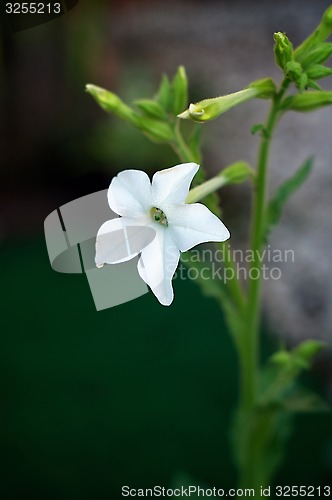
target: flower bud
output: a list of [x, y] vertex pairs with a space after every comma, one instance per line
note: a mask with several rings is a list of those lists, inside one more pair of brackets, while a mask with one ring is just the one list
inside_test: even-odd
[[188, 194], [186, 201], [186, 203], [194, 203], [203, 199], [210, 194], [215, 192], [222, 187], [231, 184], [238, 184], [243, 182], [255, 174], [248, 164], [244, 162], [237, 162], [227, 167], [216, 176], [191, 189]]
[[214, 98], [206, 99], [194, 104], [190, 104], [189, 108], [177, 116], [178, 118], [187, 119], [191, 119], [198, 122], [203, 122], [211, 120], [218, 117], [220, 115], [233, 107], [249, 100], [257, 96], [260, 92], [254, 87], [242, 90], [238, 92]]
[[[173, 130], [169, 124], [162, 120], [148, 116], [144, 116], [137, 113], [123, 102], [118, 96], [113, 93], [94, 85], [88, 84], [86, 87], [87, 92], [91, 94], [100, 106], [106, 111], [113, 114], [130, 123], [143, 132], [152, 140], [156, 142], [168, 142], [174, 140], [174, 134]], [[149, 111], [151, 115], [152, 108], [150, 103]], [[157, 111], [155, 107], [153, 111]]]
[[274, 34], [275, 45], [274, 48], [275, 59], [278, 66], [284, 71], [286, 70], [286, 66], [293, 58], [293, 47], [287, 36], [284, 33], [278, 32]]
[[249, 177], [254, 175], [254, 171], [252, 169], [247, 163], [243, 162], [237, 162], [225, 168], [220, 174], [225, 180], [225, 184], [237, 184], [245, 182]]
[[265, 79], [260, 79], [253, 82], [247, 87], [252, 88], [253, 88], [257, 90], [257, 96], [258, 98], [267, 99], [272, 98], [276, 91], [275, 82], [270, 78], [263, 78]]
[[86, 90], [96, 101], [101, 107], [101, 108], [110, 113], [114, 114], [120, 118], [133, 124], [135, 123], [136, 113], [128, 106], [115, 94], [95, 85], [91, 84], [86, 84]]

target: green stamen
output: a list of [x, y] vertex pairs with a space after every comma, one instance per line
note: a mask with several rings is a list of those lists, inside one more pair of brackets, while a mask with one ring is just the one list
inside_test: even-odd
[[151, 210], [151, 215], [153, 220], [163, 225], [168, 226], [168, 223], [167, 218], [163, 211], [160, 209], [156, 207], [153, 207]]

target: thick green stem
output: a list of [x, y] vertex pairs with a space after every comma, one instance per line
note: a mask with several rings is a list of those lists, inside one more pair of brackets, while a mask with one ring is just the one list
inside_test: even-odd
[[266, 207], [266, 193], [268, 162], [271, 140], [279, 114], [279, 105], [289, 83], [286, 79], [282, 85], [280, 90], [274, 97], [262, 136], [258, 157], [256, 180], [256, 189], [253, 196], [252, 221], [251, 247], [253, 258], [249, 271], [249, 277], [247, 311], [244, 331], [242, 332], [239, 352], [241, 368], [241, 392], [240, 409], [247, 422], [244, 457], [243, 457], [241, 485], [247, 487], [257, 487], [257, 482], [260, 475], [256, 464], [260, 462], [255, 449], [255, 443], [253, 437], [254, 413], [257, 400], [257, 390], [259, 374], [259, 339], [261, 304], [261, 289], [262, 285], [261, 274], [261, 263], [260, 256], [263, 245], [263, 233], [265, 225]]
[[251, 263], [249, 276], [252, 276], [249, 282], [248, 295], [248, 316], [247, 331], [244, 336], [247, 348], [246, 355], [249, 359], [246, 363], [247, 367], [247, 373], [245, 377], [245, 385], [244, 398], [246, 406], [250, 408], [255, 402], [257, 390], [258, 361], [259, 355], [259, 336], [260, 320], [261, 288], [262, 282], [260, 269], [261, 265], [261, 252], [263, 245], [263, 235], [266, 219], [266, 195], [268, 163], [271, 141], [279, 114], [279, 108], [280, 102], [287, 88], [289, 81], [285, 80], [282, 85], [279, 93], [274, 97], [265, 128], [264, 129], [258, 157], [256, 184], [256, 189], [254, 193], [253, 204], [251, 248], [253, 256], [253, 262]]
[[[227, 282], [228, 287], [234, 303], [239, 310], [239, 314], [245, 312], [245, 299], [242, 287], [240, 282], [237, 278], [235, 262], [232, 259], [231, 251], [229, 251], [228, 242], [223, 242], [218, 244], [218, 248], [223, 252], [224, 260], [224, 266], [231, 268], [232, 272]], [[180, 126], [180, 121], [177, 121], [175, 128], [175, 142], [171, 144], [174, 150], [178, 155], [181, 161], [190, 162], [196, 162], [195, 156], [185, 141], [181, 133]]]
[[196, 162], [196, 159], [187, 145], [181, 133], [180, 128], [180, 120], [177, 120], [175, 126], [175, 140], [171, 145], [174, 150], [179, 157], [182, 162]]
[[256, 189], [254, 193], [253, 202], [252, 228], [251, 247], [253, 258], [249, 271], [248, 301], [247, 322], [246, 331], [243, 336], [246, 347], [243, 352], [245, 357], [243, 371], [243, 404], [248, 410], [252, 407], [256, 398], [257, 387], [259, 347], [258, 343], [261, 294], [260, 257], [265, 216], [267, 168], [271, 139], [277, 116], [277, 98], [272, 104], [260, 147], [258, 161], [256, 183]]

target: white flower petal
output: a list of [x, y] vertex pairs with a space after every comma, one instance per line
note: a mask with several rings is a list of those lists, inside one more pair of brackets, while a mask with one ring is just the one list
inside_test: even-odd
[[147, 212], [151, 207], [151, 183], [149, 177], [145, 172], [138, 170], [126, 170], [119, 173], [111, 182], [108, 192], [108, 201], [111, 209], [116, 213], [122, 216], [135, 218], [147, 213]]
[[231, 236], [228, 230], [218, 217], [217, 217], [204, 205], [197, 203], [195, 204], [185, 204], [175, 207], [171, 207], [167, 214], [169, 226], [174, 242], [182, 253], [183, 252], [201, 243], [211, 241], [225, 241]]
[[200, 166], [195, 163], [188, 163], [175, 166], [171, 168], [156, 172], [153, 177], [152, 182], [152, 201], [153, 205], [166, 211], [169, 204], [173, 204], [184, 203], [188, 194], [189, 188], [193, 178]]
[[157, 232], [151, 227], [147, 227], [147, 219], [136, 220], [127, 218], [115, 218], [104, 223], [98, 231], [96, 242], [96, 252], [95, 261], [97, 266], [100, 267], [104, 264], [114, 264], [127, 261], [138, 255], [141, 250], [152, 242]]
[[180, 253], [173, 241], [168, 227], [158, 229], [155, 239], [146, 247], [142, 251], [138, 264], [138, 271], [141, 277], [150, 288], [162, 305], [170, 305], [174, 298], [172, 283], [173, 276], [179, 261]]

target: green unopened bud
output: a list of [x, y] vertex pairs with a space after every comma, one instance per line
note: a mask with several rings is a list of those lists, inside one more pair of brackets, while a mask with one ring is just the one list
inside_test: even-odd
[[274, 34], [274, 39], [275, 43], [274, 48], [275, 59], [278, 66], [284, 71], [286, 70], [286, 66], [293, 58], [293, 47], [287, 36], [284, 33], [278, 32]]
[[213, 193], [222, 187], [231, 184], [236, 184], [244, 182], [247, 178], [254, 175], [254, 172], [248, 164], [244, 162], [238, 162], [229, 166], [223, 170], [216, 176], [190, 190], [186, 199], [186, 203], [194, 203], [203, 199], [210, 194]]
[[128, 106], [115, 94], [95, 85], [91, 84], [86, 84], [86, 91], [94, 98], [101, 108], [110, 113], [114, 114], [120, 118], [130, 123], [135, 124], [136, 117], [136, 113]]
[[332, 91], [313, 91], [311, 92], [307, 92], [294, 96], [289, 97], [285, 101], [285, 105], [287, 109], [304, 112], [308, 111], [312, 111], [328, 105], [332, 104]]
[[184, 67], [180, 66], [177, 71], [173, 79], [172, 84], [172, 103], [171, 105], [173, 113], [176, 115], [181, 112], [187, 104], [188, 100], [188, 95], [187, 97], [188, 89], [187, 91], [188, 86], [186, 73]]
[[321, 21], [313, 33], [294, 51], [294, 55], [297, 59], [301, 59], [302, 56], [315, 45], [325, 41], [332, 33], [332, 6], [330, 6], [324, 13], [322, 17]]
[[[87, 92], [91, 94], [100, 106], [106, 111], [113, 114], [122, 119], [130, 123], [143, 132], [152, 140], [156, 142], [168, 142], [174, 140], [174, 132], [170, 125], [166, 122], [157, 118], [141, 115], [137, 113], [123, 102], [118, 96], [104, 89], [94, 85], [88, 84], [86, 87]], [[149, 109], [150, 113], [152, 109], [150, 105]]]
[[219, 175], [225, 179], [225, 184], [237, 184], [242, 183], [250, 177], [254, 176], [255, 174], [251, 167], [247, 163], [243, 162], [237, 162], [225, 168]]
[[302, 67], [306, 69], [313, 65], [322, 63], [330, 57], [332, 53], [332, 43], [328, 42], [324, 42], [315, 46], [304, 55], [301, 59], [301, 63]]
[[324, 78], [331, 75], [332, 73], [332, 69], [322, 65], [319, 64], [311, 66], [307, 71], [307, 74], [310, 79], [315, 80], [319, 79]]
[[260, 93], [256, 88], [248, 88], [238, 92], [214, 98], [206, 99], [203, 100], [194, 104], [190, 104], [189, 108], [177, 116], [178, 118], [185, 119], [191, 119], [198, 122], [205, 122], [216, 118], [223, 113], [234, 107], [255, 97]]
[[270, 78], [263, 78], [265, 79], [260, 79], [255, 81], [251, 83], [248, 87], [257, 90], [257, 97], [264, 99], [267, 99], [272, 98], [276, 91], [276, 87], [274, 81]]

